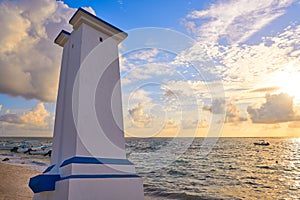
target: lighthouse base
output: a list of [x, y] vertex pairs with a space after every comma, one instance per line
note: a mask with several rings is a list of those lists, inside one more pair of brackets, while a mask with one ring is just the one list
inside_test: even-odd
[[33, 200], [56, 200], [60, 199], [65, 200], [81, 200], [85, 199], [94, 200], [118, 200], [122, 199], [127, 200], [144, 200], [143, 185], [142, 178], [135, 175], [80, 175], [70, 177], [60, 180], [56, 182], [54, 191], [48, 191], [35, 194]]

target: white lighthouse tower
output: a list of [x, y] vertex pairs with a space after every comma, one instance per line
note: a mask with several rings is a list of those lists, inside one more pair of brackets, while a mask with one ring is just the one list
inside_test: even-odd
[[35, 194], [33, 199], [42, 200], [81, 200], [85, 199], [94, 200], [116, 200], [120, 199], [127, 200], [140, 200], [144, 198], [142, 179], [136, 174], [134, 165], [126, 159], [121, 96], [118, 53], [118, 44], [127, 37], [126, 33], [86, 11], [79, 8], [70, 20], [74, 30], [70, 33], [64, 30], [55, 38], [55, 43], [63, 47], [63, 53], [57, 104], [53, 143], [53, 151], [51, 159], [51, 166], [41, 175], [31, 178], [29, 185]]

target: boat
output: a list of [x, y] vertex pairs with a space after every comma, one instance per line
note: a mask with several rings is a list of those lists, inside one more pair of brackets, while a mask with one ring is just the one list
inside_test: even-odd
[[28, 153], [31, 155], [49, 155], [50, 157], [52, 150], [52, 146], [40, 146], [42, 147], [38, 147], [30, 148], [28, 151]]
[[11, 148], [11, 152], [20, 153], [28, 153], [30, 149], [35, 149], [35, 148], [39, 149], [42, 145], [41, 144], [38, 140], [25, 140], [21, 142], [22, 143], [18, 145]]
[[12, 142], [9, 142], [5, 143], [0, 143], [0, 150], [10, 150], [16, 145]]
[[255, 145], [262, 146], [269, 146], [270, 144], [270, 143], [263, 140], [261, 140], [257, 142], [252, 143]]
[[11, 152], [20, 153], [24, 153], [28, 152], [28, 151], [30, 148], [31, 147], [25, 144], [21, 144], [23, 145], [14, 146], [11, 150]]
[[132, 152], [130, 151], [126, 151], [126, 157], [128, 158]]

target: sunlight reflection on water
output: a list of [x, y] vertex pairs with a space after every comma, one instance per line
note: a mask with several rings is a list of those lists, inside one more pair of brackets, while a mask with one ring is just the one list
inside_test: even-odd
[[[144, 178], [144, 184], [145, 194], [163, 199], [261, 199], [299, 199], [300, 195], [300, 138], [265, 138], [270, 144], [270, 146], [256, 146], [252, 144], [259, 138], [220, 138], [209, 154], [205, 157], [201, 152], [203, 139], [197, 138], [184, 154], [176, 156], [177, 158], [173, 163], [155, 171], [148, 171], [154, 164], [161, 165], [165, 159], [163, 155], [154, 154], [160, 149], [164, 148], [169, 139], [165, 138], [151, 138], [145, 139], [138, 138], [134, 139], [126, 139], [126, 150], [131, 152], [129, 159], [135, 163], [138, 173]], [[23, 166], [30, 166], [35, 169], [46, 168], [46, 164], [42, 165], [40, 163], [45, 163], [49, 164], [49, 158], [42, 156], [32, 156], [24, 154], [13, 154], [8, 151], [0, 151], [0, 158], [10, 157], [8, 162]], [[150, 159], [152, 163], [148, 163], [149, 159], [141, 159], [150, 155], [155, 155], [158, 156]], [[173, 151], [168, 152], [176, 154], [176, 150], [177, 146], [173, 146]], [[180, 141], [177, 141], [176, 145], [180, 145]], [[140, 156], [135, 156], [135, 154], [140, 154]], [[148, 152], [155, 152], [151, 154]]]
[[[146, 193], [150, 195], [170, 197], [177, 199], [195, 199], [199, 198], [224, 199], [296, 199], [300, 197], [300, 139], [265, 138], [271, 145], [266, 147], [252, 145], [258, 138], [221, 138], [206, 157], [202, 157], [200, 151], [201, 139], [196, 139], [187, 152], [170, 165], [163, 168], [163, 169], [145, 174], [140, 174], [144, 177], [145, 189]], [[136, 142], [128, 140], [128, 146], [133, 151]], [[147, 140], [139, 140], [140, 147], [149, 143]], [[159, 149], [159, 141], [155, 147]], [[158, 141], [162, 139], [150, 139]], [[156, 158], [158, 162], [162, 158]], [[137, 163], [137, 166], [144, 167]], [[142, 164], [147, 166], [147, 163]]]

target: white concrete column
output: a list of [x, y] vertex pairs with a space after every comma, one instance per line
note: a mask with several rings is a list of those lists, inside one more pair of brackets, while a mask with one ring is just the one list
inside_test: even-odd
[[56, 38], [55, 43], [63, 47], [63, 55], [57, 103], [53, 145], [53, 156], [51, 160], [51, 165], [42, 175], [32, 178], [29, 185], [35, 193], [35, 199], [123, 199], [134, 200], [143, 199], [143, 186], [142, 179], [136, 174], [134, 165], [126, 159], [125, 144], [123, 124], [122, 104], [118, 54], [118, 44], [127, 37], [126, 33], [82, 9], [78, 9], [69, 22], [74, 30], [70, 33], [63, 31]]

